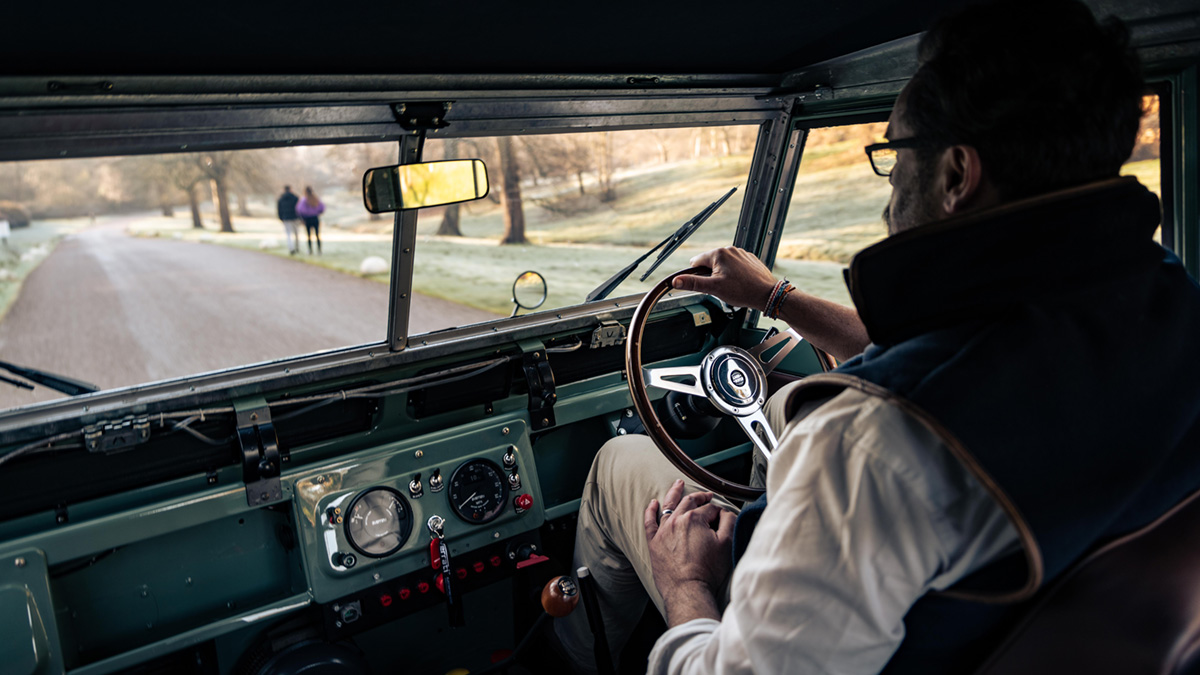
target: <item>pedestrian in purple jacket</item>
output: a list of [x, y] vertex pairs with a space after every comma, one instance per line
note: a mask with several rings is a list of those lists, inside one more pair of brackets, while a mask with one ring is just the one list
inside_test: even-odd
[[313, 241], [314, 235], [317, 243], [317, 253], [321, 254], [321, 242], [319, 230], [320, 225], [319, 216], [325, 211], [325, 206], [313, 191], [311, 187], [305, 187], [305, 198], [300, 200], [296, 206], [296, 212], [302, 219], [305, 225], [309, 254], [313, 253]]

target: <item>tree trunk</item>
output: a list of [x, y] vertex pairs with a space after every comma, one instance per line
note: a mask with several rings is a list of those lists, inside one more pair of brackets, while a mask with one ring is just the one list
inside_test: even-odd
[[214, 178], [210, 179], [214, 202], [218, 212], [220, 224], [220, 232], [227, 233], [233, 233], [234, 231], [230, 214], [228, 199], [228, 193], [223, 179]]
[[520, 171], [510, 136], [496, 137], [496, 141], [500, 162], [500, 172], [502, 176], [502, 188], [500, 192], [500, 202], [504, 214], [505, 230], [500, 244], [528, 244], [525, 234], [525, 225], [520, 187]]
[[616, 199], [615, 189], [613, 183], [613, 175], [614, 169], [612, 140], [610, 132], [602, 132], [597, 135], [596, 141], [597, 149], [598, 169], [597, 174], [600, 193], [599, 197], [602, 202], [609, 202]]
[[187, 191], [192, 219], [193, 229], [203, 229], [203, 222], [200, 213], [199, 199], [197, 193], [197, 187], [194, 183], [187, 188]]
[[669, 159], [668, 150], [666, 145], [657, 133], [653, 133], [652, 137], [657, 147], [659, 154], [659, 163], [664, 164], [668, 163]]
[[460, 204], [453, 204], [446, 207], [442, 219], [436, 232], [437, 235], [448, 236], [463, 236], [459, 226]]
[[585, 195], [585, 186], [583, 178], [583, 171], [576, 171], [576, 174], [579, 191], [581, 196]]
[[237, 192], [237, 198], [238, 210], [239, 216], [245, 217], [249, 217], [252, 215], [249, 209], [247, 200], [243, 192]]

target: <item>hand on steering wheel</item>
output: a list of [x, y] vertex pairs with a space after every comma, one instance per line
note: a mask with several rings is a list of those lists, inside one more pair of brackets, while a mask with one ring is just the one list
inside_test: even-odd
[[[777, 441], [762, 410], [767, 397], [767, 376], [799, 342], [792, 333], [780, 333], [748, 350], [728, 345], [718, 347], [705, 356], [700, 365], [643, 369], [641, 350], [647, 320], [655, 304], [672, 286], [674, 278], [686, 274], [707, 274], [709, 268], [693, 267], [669, 275], [646, 294], [636, 309], [630, 323], [626, 348], [626, 366], [631, 397], [649, 435], [668, 459], [687, 476], [707, 489], [733, 499], [750, 501], [759, 498], [763, 490], [727, 480], [710, 472], [688, 457], [666, 431], [655, 412], [647, 391], [647, 385], [705, 398], [718, 410], [733, 417], [752, 442], [769, 462]], [[776, 348], [770, 358], [764, 361], [764, 355]]]

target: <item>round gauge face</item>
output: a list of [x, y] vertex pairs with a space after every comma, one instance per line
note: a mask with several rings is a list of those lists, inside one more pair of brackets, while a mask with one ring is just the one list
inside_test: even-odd
[[345, 520], [345, 534], [352, 547], [360, 553], [370, 557], [382, 557], [392, 554], [401, 548], [411, 534], [413, 523], [411, 511], [405, 499], [397, 492], [389, 488], [374, 488], [361, 494], [352, 502]]
[[470, 523], [486, 523], [496, 518], [502, 513], [507, 502], [508, 488], [506, 476], [496, 464], [484, 459], [475, 459], [460, 465], [451, 476], [448, 493], [452, 508], [459, 517]]

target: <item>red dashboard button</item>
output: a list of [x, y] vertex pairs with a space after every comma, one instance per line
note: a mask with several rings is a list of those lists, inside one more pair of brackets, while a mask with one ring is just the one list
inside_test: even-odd
[[390, 594], [384, 593], [379, 597], [379, 601], [380, 605], [386, 608], [390, 606], [393, 602], [393, 598]]
[[408, 587], [404, 587], [399, 589], [398, 594], [399, 599], [403, 601], [408, 599], [411, 595], [411, 591]]
[[468, 570], [465, 568], [457, 568], [455, 571], [456, 576], [459, 580], [464, 579], [468, 576]]
[[486, 567], [482, 561], [478, 561], [473, 564], [473, 570], [477, 573], [481, 573], [485, 571]]
[[517, 513], [522, 513], [532, 508], [534, 501], [531, 494], [526, 493], [518, 496], [514, 499], [514, 505]]
[[502, 559], [498, 556], [493, 555], [489, 559], [489, 564], [493, 567], [498, 567], [502, 565]]
[[430, 585], [426, 582], [422, 581], [417, 584], [417, 589], [419, 593], [424, 594], [430, 590]]

